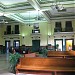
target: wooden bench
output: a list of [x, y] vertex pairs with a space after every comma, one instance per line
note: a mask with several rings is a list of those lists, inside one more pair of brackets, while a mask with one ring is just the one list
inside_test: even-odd
[[30, 74], [20, 73], [15, 74], [18, 75], [52, 75], [50, 74], [43, 74], [45, 73], [41, 74]]
[[75, 58], [75, 51], [48, 51], [47, 56], [48, 57], [60, 57], [65, 58], [67, 57], [70, 58], [68, 57], [72, 58], [70, 57]]
[[24, 54], [24, 57], [36, 57], [37, 56], [36, 53], [31, 53], [27, 54]]
[[68, 73], [68, 75], [72, 72], [73, 74], [74, 72], [74, 75], [75, 75], [75, 63], [75, 59], [70, 59], [58, 58], [60, 59], [56, 58], [38, 58], [40, 57], [36, 58], [30, 58], [32, 57], [28, 58], [29, 57], [25, 58], [20, 58], [20, 62], [19, 63], [16, 67], [16, 73], [27, 73], [34, 74], [41, 73], [42, 75], [42, 73], [46, 74], [55, 75], [59, 75], [60, 72], [62, 75], [65, 75], [62, 73]]

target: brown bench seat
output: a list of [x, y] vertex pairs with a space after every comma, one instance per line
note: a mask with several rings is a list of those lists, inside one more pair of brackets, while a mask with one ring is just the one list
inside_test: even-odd
[[65, 57], [71, 58], [75, 58], [75, 51], [48, 51], [47, 56], [48, 57], [60, 57], [67, 58]]
[[34, 72], [38, 72], [36, 71], [41, 72], [47, 72], [45, 73], [49, 72], [47, 73], [55, 72], [53, 73], [60, 72], [75, 72], [75, 59], [67, 59], [61, 58], [63, 59], [59, 58], [60, 59], [56, 58], [21, 58], [19, 63], [16, 68], [16, 72], [18, 73], [23, 72], [30, 72], [28, 71], [32, 72], [30, 71]]

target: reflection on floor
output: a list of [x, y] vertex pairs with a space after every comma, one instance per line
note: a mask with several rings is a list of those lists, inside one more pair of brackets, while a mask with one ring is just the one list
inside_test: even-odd
[[16, 75], [12, 73], [9, 73], [8, 67], [9, 65], [7, 59], [7, 55], [5, 54], [0, 54], [0, 75]]

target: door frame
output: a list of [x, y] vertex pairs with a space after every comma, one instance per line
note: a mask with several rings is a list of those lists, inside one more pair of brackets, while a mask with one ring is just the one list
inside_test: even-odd
[[[11, 41], [9, 40], [5, 40], [5, 49], [6, 51], [5, 50], [6, 54], [8, 49], [9, 50], [11, 46]], [[7, 49], [6, 45], [7, 42], [10, 42], [10, 45]]]
[[56, 41], [62, 41], [62, 52], [63, 50], [63, 39], [54, 39], [54, 45], [56, 50]]
[[65, 50], [66, 48], [66, 41], [68, 40], [72, 40], [72, 50], [74, 46], [74, 39], [65, 39]]
[[[39, 41], [39, 49], [40, 47], [40, 40], [32, 40], [32, 50], [33, 48], [33, 41]], [[34, 49], [33, 51], [35, 51]], [[36, 49], [36, 51], [37, 51], [37, 50]]]
[[16, 43], [14, 43], [18, 41], [19, 43], [19, 47], [20, 45], [20, 40], [14, 40], [13, 43], [13, 47], [16, 48]]

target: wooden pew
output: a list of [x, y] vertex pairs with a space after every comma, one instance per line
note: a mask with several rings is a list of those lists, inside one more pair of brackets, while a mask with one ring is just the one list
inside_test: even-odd
[[61, 58], [59, 57], [66, 58], [75, 58], [75, 51], [48, 51], [47, 56], [48, 57], [58, 57]]
[[66, 75], [68, 74], [69, 75], [70, 73], [74, 73], [74, 75], [75, 75], [75, 63], [75, 59], [71, 59], [59, 58], [39, 58], [41, 57], [35, 58], [28, 57], [24, 58], [20, 58], [20, 62], [19, 63], [16, 67], [16, 73], [20, 73], [33, 74], [38, 74], [36, 73], [40, 74], [44, 74], [57, 75], [65, 75], [65, 73], [68, 73]]
[[19, 73], [17, 74], [15, 75], [52, 75], [50, 74], [30, 74]]
[[31, 53], [27, 54], [24, 54], [24, 57], [36, 57], [37, 56], [36, 53]]

